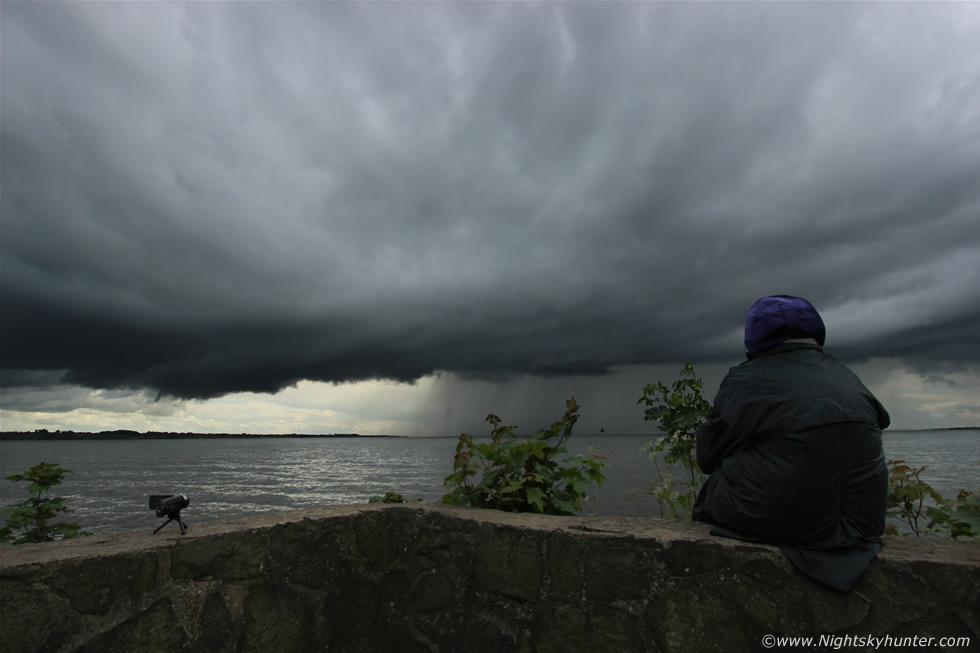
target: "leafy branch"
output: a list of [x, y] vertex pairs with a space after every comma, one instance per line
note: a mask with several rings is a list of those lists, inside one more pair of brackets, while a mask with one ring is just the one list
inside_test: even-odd
[[[912, 467], [903, 460], [888, 460], [889, 476], [888, 507], [887, 516], [894, 522], [908, 526], [907, 535], [921, 536], [946, 535], [955, 539], [980, 539], [980, 495], [961, 489], [955, 499], [946, 499], [919, 476], [927, 467]], [[886, 534], [899, 535], [899, 526], [893, 523], [886, 527]]]
[[[645, 405], [644, 421], [655, 421], [664, 435], [645, 444], [640, 450], [654, 462], [657, 476], [645, 492], [657, 498], [663, 517], [685, 519], [690, 517], [697, 492], [706, 477], [696, 463], [696, 435], [700, 427], [711, 411], [711, 404], [704, 397], [702, 380], [698, 378], [692, 365], [688, 363], [682, 369], [678, 379], [669, 387], [661, 382], [646, 385], [637, 403]], [[683, 471], [683, 480], [678, 481], [661, 470], [658, 458], [661, 453], [666, 465], [677, 468], [678, 464]]]
[[71, 538], [90, 533], [80, 531], [80, 526], [73, 523], [65, 523], [53, 524], [48, 522], [62, 513], [70, 513], [75, 512], [65, 506], [65, 499], [61, 497], [48, 497], [44, 495], [53, 487], [61, 484], [65, 475], [72, 472], [55, 464], [42, 462], [18, 474], [7, 476], [7, 480], [17, 482], [27, 482], [28, 499], [20, 503], [4, 508], [0, 512], [7, 515], [4, 526], [0, 528], [0, 541], [10, 541], [15, 544], [43, 542]]
[[467, 433], [461, 434], [455, 452], [452, 473], [445, 478], [444, 485], [451, 489], [439, 501], [452, 505], [464, 505], [515, 512], [532, 512], [561, 515], [571, 515], [582, 509], [582, 504], [592, 486], [601, 486], [605, 479], [602, 470], [607, 464], [605, 458], [594, 453], [570, 456], [558, 461], [557, 456], [567, 453], [566, 443], [578, 418], [579, 407], [573, 397], [566, 401], [566, 411], [561, 419], [527, 439], [519, 439], [515, 434], [516, 426], [503, 426], [501, 418], [491, 412], [485, 420], [491, 427], [490, 442], [480, 442]]

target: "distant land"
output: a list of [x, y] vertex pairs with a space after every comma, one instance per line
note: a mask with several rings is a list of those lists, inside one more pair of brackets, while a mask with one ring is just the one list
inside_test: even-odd
[[925, 429], [895, 429], [889, 428], [882, 433], [886, 434], [890, 432], [935, 432], [955, 431], [962, 430], [980, 430], [980, 426], [960, 426], [956, 427], [945, 427]]
[[385, 435], [362, 435], [355, 433], [314, 434], [271, 434], [225, 433], [161, 432], [151, 431], [146, 433], [129, 430], [119, 430], [95, 432], [78, 432], [67, 430], [48, 431], [45, 428], [33, 431], [23, 432], [0, 432], [0, 440], [117, 440], [140, 439], [207, 439], [230, 438], [316, 438], [401, 437]]
[[[79, 432], [68, 430], [49, 431], [44, 428], [33, 431], [10, 431], [0, 432], [0, 441], [35, 440], [126, 440], [149, 439], [226, 439], [265, 438], [384, 438], [409, 436], [384, 434], [374, 435], [363, 435], [356, 433], [311, 434], [288, 433], [284, 434], [167, 432], [159, 432], [155, 431], [143, 432], [122, 429], [118, 430], [94, 432]], [[887, 429], [883, 434], [907, 432], [941, 432], [967, 430], [980, 430], [979, 426], [961, 426], [927, 429]], [[651, 437], [656, 437], [661, 434], [642, 434]], [[605, 435], [605, 433], [591, 435]]]

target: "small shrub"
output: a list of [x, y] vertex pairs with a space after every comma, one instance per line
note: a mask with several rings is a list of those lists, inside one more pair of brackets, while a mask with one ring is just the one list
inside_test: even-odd
[[562, 419], [527, 439], [518, 439], [514, 432], [517, 426], [501, 426], [501, 419], [492, 412], [485, 420], [492, 426], [490, 442], [479, 442], [471, 435], [462, 433], [457, 444], [452, 473], [445, 478], [444, 485], [451, 490], [440, 499], [443, 504], [462, 505], [516, 512], [532, 512], [560, 515], [571, 515], [582, 509], [582, 504], [591, 485], [601, 486], [604, 481], [602, 470], [607, 464], [605, 458], [596, 454], [570, 456], [559, 462], [557, 456], [567, 453], [566, 443], [578, 418], [578, 406], [573, 397], [566, 402], [566, 411]]
[[[411, 501], [407, 499], [402, 495], [393, 491], [386, 491], [383, 496], [373, 496], [369, 497], [369, 503], [407, 503]], [[414, 502], [421, 502], [423, 499], [415, 499]]]
[[[912, 467], [903, 460], [888, 460], [889, 476], [888, 506], [887, 515], [890, 520], [908, 526], [907, 535], [922, 536], [943, 535], [958, 539], [980, 539], [980, 496], [966, 490], [960, 490], [956, 499], [947, 499], [919, 477], [926, 467]], [[899, 535], [899, 527], [894, 522], [886, 526], [886, 534]]]
[[0, 541], [10, 541], [14, 544], [44, 542], [90, 534], [81, 531], [79, 525], [72, 523], [50, 524], [50, 520], [62, 513], [75, 512], [64, 505], [65, 499], [61, 497], [50, 497], [44, 496], [51, 488], [60, 484], [66, 474], [72, 472], [55, 464], [42, 462], [18, 474], [8, 476], [7, 480], [18, 482], [24, 481], [29, 483], [27, 490], [31, 497], [23, 502], [4, 508], [1, 512], [7, 515], [4, 526], [0, 530]]
[[[640, 450], [654, 462], [657, 476], [645, 492], [657, 498], [662, 516], [668, 518], [689, 519], [698, 490], [706, 478], [696, 463], [696, 433], [711, 411], [711, 404], [703, 396], [703, 381], [696, 376], [693, 366], [688, 363], [682, 368], [679, 378], [669, 388], [661, 382], [647, 385], [637, 403], [646, 405], [644, 421], [655, 421], [664, 435], [647, 443]], [[672, 474], [665, 474], [658, 460], [658, 454], [663, 454], [663, 459], [667, 466], [682, 469], [681, 480], [676, 480]]]

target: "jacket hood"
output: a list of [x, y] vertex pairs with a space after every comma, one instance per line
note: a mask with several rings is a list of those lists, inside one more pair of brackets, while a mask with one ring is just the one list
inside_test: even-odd
[[799, 338], [814, 338], [819, 345], [824, 346], [826, 332], [824, 324], [819, 314], [810, 302], [803, 298], [784, 295], [772, 295], [757, 300], [748, 311], [745, 320], [745, 347], [750, 352], [757, 352], [766, 350], [788, 339]]

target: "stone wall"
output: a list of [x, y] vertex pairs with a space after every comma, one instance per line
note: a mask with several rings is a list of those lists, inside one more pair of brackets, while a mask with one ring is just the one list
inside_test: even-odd
[[[969, 637], [974, 651], [980, 644], [980, 543], [890, 538], [854, 593], [844, 596], [801, 575], [776, 548], [711, 537], [705, 525], [644, 519], [555, 517], [419, 505], [363, 505], [266, 514], [240, 520], [193, 524], [183, 537], [173, 524], [154, 536], [146, 531], [0, 549], [0, 623], [5, 651], [180, 651], [417, 651], [464, 652], [741, 651], [761, 650], [764, 635], [815, 636], [821, 635]], [[792, 650], [821, 649], [818, 641]]]

